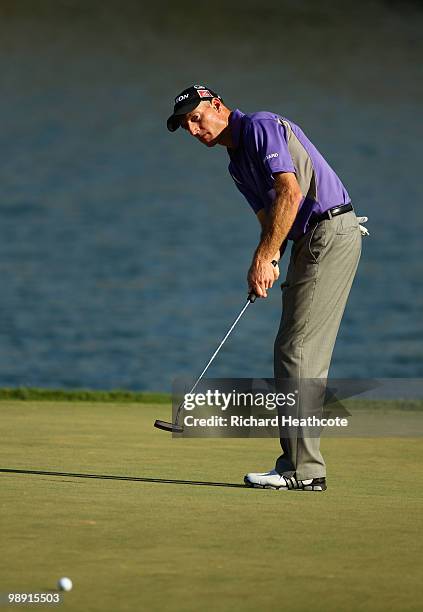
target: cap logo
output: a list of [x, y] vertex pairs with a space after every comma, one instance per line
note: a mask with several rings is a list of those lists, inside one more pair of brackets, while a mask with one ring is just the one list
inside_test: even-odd
[[205, 89], [201, 90], [196, 91], [201, 98], [206, 97], [213, 97], [209, 90]]
[[181, 95], [175, 98], [175, 104], [176, 104], [189, 97], [189, 96], [188, 92], [187, 94]]

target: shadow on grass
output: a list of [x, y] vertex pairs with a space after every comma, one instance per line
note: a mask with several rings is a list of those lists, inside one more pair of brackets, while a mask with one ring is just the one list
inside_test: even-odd
[[1, 473], [37, 475], [79, 478], [127, 481], [134, 482], [144, 482], [153, 483], [172, 484], [204, 486], [226, 487], [250, 489], [243, 484], [233, 483], [209, 482], [184, 480], [166, 479], [139, 477], [93, 474], [86, 474], [66, 472], [45, 471], [35, 470], [29, 470], [5, 468], [0, 468]]

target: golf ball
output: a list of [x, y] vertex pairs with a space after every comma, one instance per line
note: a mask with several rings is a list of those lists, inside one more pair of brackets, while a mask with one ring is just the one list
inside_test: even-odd
[[71, 590], [73, 585], [71, 579], [67, 577], [63, 577], [59, 579], [58, 584], [58, 588], [63, 591], [69, 591]]

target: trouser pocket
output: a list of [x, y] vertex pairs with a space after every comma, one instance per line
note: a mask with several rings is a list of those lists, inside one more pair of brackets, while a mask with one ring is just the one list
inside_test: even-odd
[[327, 221], [322, 221], [315, 226], [309, 233], [311, 233], [307, 239], [307, 245], [308, 253], [313, 263], [318, 263], [325, 248], [327, 243]]

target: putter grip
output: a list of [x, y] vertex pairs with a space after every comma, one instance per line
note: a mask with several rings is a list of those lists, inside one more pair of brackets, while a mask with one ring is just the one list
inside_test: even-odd
[[[248, 300], [251, 302], [249, 303], [254, 303], [257, 298], [257, 296], [254, 292], [250, 292], [248, 295]], [[272, 260], [271, 263], [275, 268], [278, 264], [279, 263], [275, 260]]]

